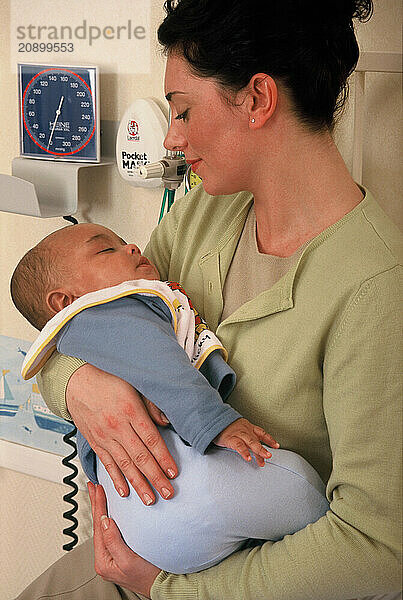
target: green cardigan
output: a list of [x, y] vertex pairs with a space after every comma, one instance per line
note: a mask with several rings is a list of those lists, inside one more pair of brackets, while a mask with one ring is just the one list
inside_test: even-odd
[[[152, 600], [336, 600], [400, 590], [400, 575], [401, 403], [402, 341], [401, 294], [402, 290], [401, 235], [369, 193], [358, 206], [311, 241], [296, 265], [270, 289], [242, 306], [219, 325], [223, 302], [222, 287], [253, 196], [246, 192], [224, 197], [209, 197], [200, 185], [176, 203], [152, 235], [145, 253], [157, 266], [163, 279], [179, 281], [229, 352], [229, 361], [237, 374], [237, 386], [228, 401], [247, 418], [268, 430], [283, 447], [301, 453], [318, 471], [326, 483], [331, 509], [326, 516], [303, 530], [276, 542], [237, 552], [212, 569], [184, 576], [161, 572], [152, 588]], [[64, 387], [74, 368], [83, 363], [64, 357], [56, 357], [44, 374], [44, 392], [53, 410], [68, 417], [64, 402]]]

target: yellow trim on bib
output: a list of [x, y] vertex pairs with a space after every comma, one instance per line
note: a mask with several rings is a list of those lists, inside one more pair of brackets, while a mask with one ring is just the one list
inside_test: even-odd
[[[24, 369], [23, 378], [25, 380], [31, 379], [34, 376], [39, 372], [44, 365], [54, 352], [56, 348], [56, 344], [50, 347], [45, 353], [38, 364], [33, 371], [28, 375], [30, 376], [24, 376], [24, 372], [26, 374], [28, 369]], [[32, 364], [32, 361], [30, 361], [30, 364]]]
[[217, 345], [213, 345], [215, 346], [210, 346], [199, 358], [195, 364], [193, 365], [196, 369], [200, 369], [201, 366], [212, 352], [218, 349], [222, 352], [224, 360], [227, 362], [228, 360], [228, 354], [226, 350], [223, 346]]

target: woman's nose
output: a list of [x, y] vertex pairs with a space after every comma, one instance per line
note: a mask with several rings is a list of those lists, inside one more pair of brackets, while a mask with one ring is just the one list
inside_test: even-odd
[[170, 125], [166, 136], [163, 145], [167, 150], [180, 151], [184, 151], [187, 144], [186, 139], [178, 130], [179, 124], [173, 119]]
[[134, 244], [127, 244], [125, 247], [126, 252], [127, 252], [130, 254], [140, 254], [141, 252], [139, 248]]

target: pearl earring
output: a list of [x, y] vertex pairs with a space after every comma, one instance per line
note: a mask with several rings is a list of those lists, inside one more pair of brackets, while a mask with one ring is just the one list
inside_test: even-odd
[[251, 123], [255, 123], [255, 119], [253, 117], [251, 120]]

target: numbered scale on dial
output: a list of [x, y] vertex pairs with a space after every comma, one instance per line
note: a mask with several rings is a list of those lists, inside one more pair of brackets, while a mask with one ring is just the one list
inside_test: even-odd
[[100, 162], [98, 98], [98, 73], [96, 67], [65, 67], [50, 65], [19, 64], [20, 135], [21, 139], [21, 155], [25, 157], [54, 160]]

